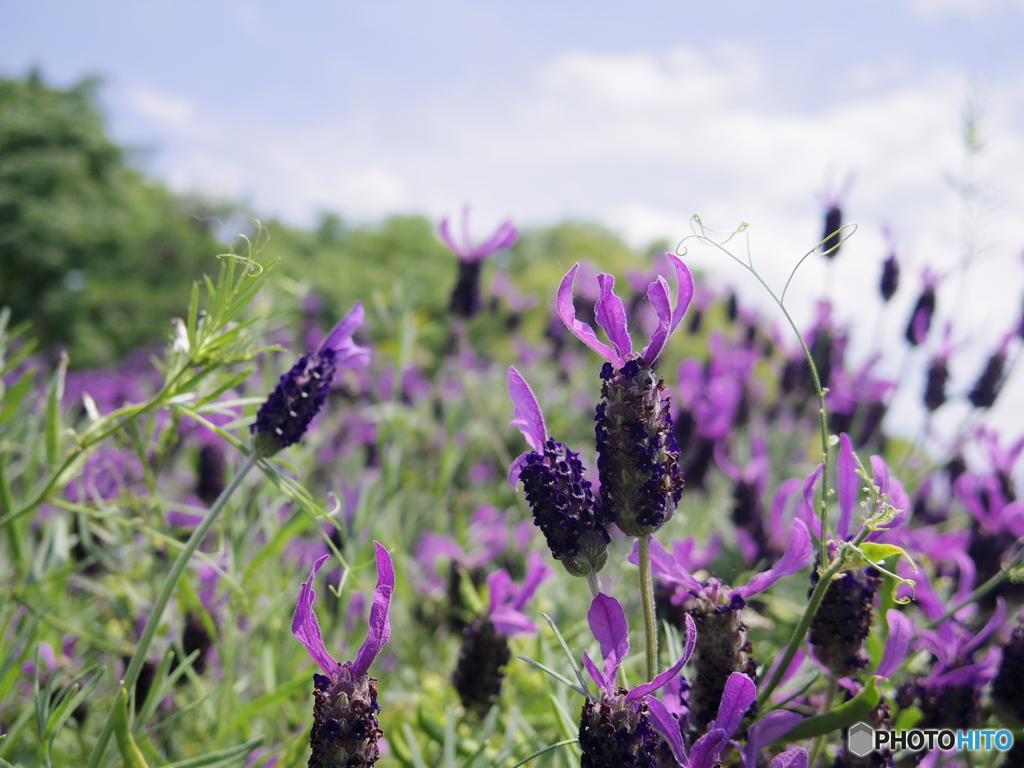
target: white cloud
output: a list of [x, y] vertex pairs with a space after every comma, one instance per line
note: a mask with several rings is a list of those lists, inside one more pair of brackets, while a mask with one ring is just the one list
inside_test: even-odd
[[126, 91], [130, 104], [139, 113], [149, 118], [174, 126], [179, 127], [191, 125], [194, 121], [196, 110], [195, 106], [190, 100], [166, 94], [141, 86], [133, 86]]

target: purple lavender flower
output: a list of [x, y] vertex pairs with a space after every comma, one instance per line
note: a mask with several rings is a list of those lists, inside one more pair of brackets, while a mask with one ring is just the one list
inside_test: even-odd
[[531, 552], [527, 571], [522, 588], [516, 585], [506, 570], [500, 570], [488, 576], [489, 610], [467, 626], [463, 634], [463, 643], [452, 682], [465, 708], [483, 717], [496, 701], [501, 689], [505, 668], [510, 658], [509, 637], [519, 634], [536, 634], [537, 626], [521, 611], [532, 598], [540, 584], [552, 574], [536, 552]]
[[989, 358], [983, 371], [969, 394], [968, 398], [974, 407], [984, 409], [990, 408], [995, 402], [1002, 388], [1005, 377], [1005, 369], [1009, 344], [1014, 337], [1014, 332], [1004, 336], [999, 347]]
[[941, 276], [927, 268], [923, 272], [922, 279], [924, 286], [912, 312], [905, 334], [906, 339], [912, 346], [916, 346], [923, 342], [927, 336], [930, 327], [931, 321], [936, 309], [936, 289]]
[[[798, 572], [810, 563], [813, 553], [809, 532], [803, 522], [798, 519], [793, 522], [790, 541], [784, 554], [770, 570], [756, 575], [744, 587], [730, 589], [717, 578], [710, 578], [703, 583], [697, 579], [656, 539], [651, 541], [651, 569], [654, 577], [677, 586], [677, 592], [671, 599], [673, 604], [686, 606], [686, 621], [693, 621], [698, 630], [695, 663], [696, 674], [693, 680], [690, 700], [691, 722], [701, 728], [713, 720], [729, 676], [736, 671], [754, 679], [756, 666], [751, 657], [752, 650], [740, 612], [745, 607], [747, 599], [768, 589], [780, 579]], [[639, 552], [637, 544], [627, 560], [634, 564], [639, 564]], [[674, 548], [681, 552], [684, 548], [680, 543]]]
[[618, 768], [622, 766], [653, 768], [657, 765], [658, 731], [671, 743], [680, 739], [678, 723], [659, 700], [650, 694], [664, 686], [677, 675], [692, 653], [697, 638], [692, 619], [687, 621], [684, 653], [676, 664], [650, 681], [628, 690], [617, 686], [616, 675], [629, 650], [628, 627], [622, 606], [613, 598], [600, 592], [593, 600], [587, 615], [592, 633], [599, 642], [604, 663], [602, 673], [585, 651], [583, 655], [585, 667], [600, 689], [601, 697], [596, 699], [588, 695], [584, 703], [580, 724], [579, 741], [582, 752], [581, 768]]
[[1007, 618], [1006, 603], [1000, 598], [990, 619], [979, 631], [973, 631], [955, 618], [948, 619], [933, 630], [924, 630], [918, 634], [916, 645], [929, 651], [935, 659], [928, 674], [903, 686], [899, 695], [904, 704], [916, 702], [924, 714], [919, 727], [969, 727], [977, 723], [980, 715], [981, 690], [996, 674], [1000, 658], [999, 649], [994, 647], [980, 652], [988, 638], [1003, 627]]
[[300, 640], [325, 674], [314, 674], [314, 722], [310, 737], [312, 752], [309, 763], [310, 768], [337, 768], [341, 766], [372, 766], [379, 757], [378, 742], [383, 733], [379, 727], [376, 715], [378, 711], [376, 679], [368, 676], [368, 669], [390, 636], [389, 607], [395, 584], [395, 576], [389, 552], [375, 541], [378, 579], [369, 619], [369, 634], [353, 661], [337, 662], [325, 648], [317, 618], [312, 606], [315, 598], [313, 583], [320, 568], [330, 555], [325, 555], [315, 562], [308, 581], [301, 586], [292, 625], [293, 634]]
[[[748, 713], [757, 696], [756, 686], [746, 675], [736, 672], [729, 676], [717, 706], [718, 715], [714, 721], [708, 724], [706, 730], [694, 740], [687, 751], [682, 734], [681, 724], [668, 712], [660, 701], [653, 700], [650, 706], [652, 713], [657, 712], [656, 718], [677, 763], [684, 768], [712, 768], [723, 764], [722, 757], [735, 733]], [[747, 735], [747, 743], [740, 756], [744, 768], [756, 768], [761, 765], [762, 751], [773, 742], [785, 736], [802, 718], [799, 714], [777, 710], [752, 726]], [[779, 754], [771, 761], [770, 768], [807, 768], [808, 756], [805, 750], [798, 748]]]
[[542, 413], [530, 387], [514, 367], [510, 367], [508, 373], [509, 394], [514, 406], [514, 418], [510, 425], [518, 427], [533, 450], [523, 453], [513, 461], [509, 473], [509, 481], [514, 487], [521, 479], [537, 526], [541, 528], [553, 556], [560, 561], [570, 574], [581, 577], [602, 569], [607, 559], [607, 546], [610, 540], [606, 527], [610, 520], [596, 504], [578, 454], [548, 436]]
[[[835, 575], [812, 621], [808, 639], [814, 649], [816, 659], [838, 677], [852, 676], [868, 663], [862, 649], [872, 624], [874, 595], [881, 580], [871, 568], [852, 568]], [[829, 556], [836, 554], [840, 543], [854, 540], [869, 522], [863, 522], [855, 535], [851, 531], [860, 482], [851, 439], [845, 433], [840, 436], [837, 480], [840, 511], [836, 529], [837, 539], [828, 539]], [[900, 482], [891, 476], [884, 460], [877, 456], [870, 456], [873, 480], [881, 499], [882, 509], [872, 511], [872, 529], [865, 540], [871, 542], [880, 539], [906, 519], [911, 504]], [[820, 465], [803, 484], [803, 509], [806, 521], [820, 540], [823, 534], [820, 520], [814, 511], [815, 484], [824, 472]], [[817, 569], [811, 575], [811, 591], [816, 586], [819, 576]]]
[[880, 281], [880, 292], [884, 301], [889, 302], [894, 295], [898, 288], [899, 280], [899, 273], [900, 269], [896, 254], [895, 244], [891, 233], [888, 228], [885, 228], [884, 233], [889, 246], [889, 254], [883, 265], [882, 275]]
[[337, 369], [366, 367], [369, 359], [369, 351], [354, 344], [351, 337], [364, 319], [363, 306], [357, 301], [353, 308], [334, 328], [315, 352], [305, 355], [286, 373], [281, 376], [279, 383], [259, 410], [251, 430], [255, 435], [253, 446], [259, 456], [268, 457], [301, 439], [315, 415], [319, 412], [325, 401]]
[[660, 276], [649, 285], [647, 295], [659, 322], [642, 353], [634, 354], [622, 301], [614, 292], [614, 276], [599, 274], [600, 295], [595, 310], [596, 321], [606, 332], [612, 346], [600, 342], [590, 325], [577, 320], [572, 294], [574, 279], [580, 264], [572, 267], [559, 286], [557, 300], [559, 314], [566, 326], [582, 341], [607, 361], [602, 370], [602, 398], [597, 407], [595, 428], [602, 501], [606, 516], [614, 518], [617, 526], [629, 536], [645, 536], [660, 528], [673, 514], [682, 491], [683, 479], [679, 466], [679, 452], [673, 432], [669, 396], [662, 396], [666, 388], [663, 380], [655, 373], [656, 364], [669, 336], [679, 325], [693, 295], [693, 280], [687, 267], [676, 254], [666, 253], [675, 271], [678, 284], [678, 298], [673, 308], [667, 282]]
[[486, 241], [474, 247], [469, 234], [468, 218], [469, 210], [467, 206], [463, 209], [462, 226], [462, 243], [457, 243], [451, 234], [448, 219], [443, 219], [439, 228], [439, 234], [449, 248], [455, 253], [459, 260], [458, 278], [450, 299], [450, 312], [464, 318], [473, 317], [481, 307], [480, 278], [483, 260], [498, 251], [510, 248], [516, 241], [518, 234], [517, 229], [509, 222], [504, 222]]
[[843, 235], [840, 231], [843, 225], [843, 212], [842, 208], [843, 198], [847, 195], [852, 184], [852, 176], [848, 176], [839, 191], [830, 191], [825, 193], [822, 198], [825, 206], [821, 251], [828, 259], [834, 259], [838, 254], [843, 241]]

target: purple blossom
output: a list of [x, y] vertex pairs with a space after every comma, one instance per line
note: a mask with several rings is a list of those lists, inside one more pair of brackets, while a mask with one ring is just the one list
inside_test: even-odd
[[[713, 607], [730, 606], [743, 606], [747, 599], [768, 589], [780, 579], [798, 572], [809, 564], [813, 555], [813, 549], [807, 528], [802, 521], [795, 519], [792, 524], [790, 541], [782, 557], [767, 571], [757, 574], [744, 587], [729, 589], [719, 579], [711, 578], [703, 584], [691, 574], [676, 557], [671, 554], [656, 538], [651, 541], [651, 553], [652, 575], [680, 586], [693, 597], [708, 601]], [[638, 543], [634, 543], [633, 551], [626, 559], [634, 565], [639, 563]], [[685, 542], [679, 542], [677, 551], [685, 551]]]
[[526, 604], [531, 600], [540, 584], [553, 574], [551, 569], [546, 566], [537, 552], [531, 551], [528, 558], [527, 572], [521, 587], [515, 584], [507, 571], [503, 569], [491, 574], [488, 578], [489, 602], [489, 618], [498, 632], [507, 636], [524, 633], [533, 634], [537, 631], [536, 625], [522, 611]]
[[[679, 764], [685, 768], [712, 768], [720, 763], [721, 757], [757, 696], [756, 686], [745, 674], [733, 672], [724, 687], [715, 720], [709, 723], [705, 733], [695, 740], [687, 753], [679, 725], [669, 713], [663, 712], [659, 702], [651, 707], [652, 715], [657, 709], [659, 718], [663, 716], [668, 720], [659, 722], [665, 729], [658, 728], [665, 736]], [[791, 730], [802, 718], [799, 714], [777, 711], [768, 715], [749, 729], [746, 746], [741, 753], [743, 768], [756, 768], [762, 750]], [[808, 756], [805, 750], [798, 748], [783, 753], [773, 759], [770, 768], [807, 768]]]
[[254, 449], [262, 456], [270, 456], [301, 439], [312, 420], [324, 404], [334, 376], [338, 369], [365, 367], [369, 360], [369, 351], [354, 344], [352, 336], [364, 319], [363, 307], [358, 301], [352, 309], [334, 328], [316, 351], [303, 356], [288, 372], [282, 375], [279, 383], [259, 410], [251, 431], [255, 434]]
[[337, 662], [325, 648], [317, 618], [312, 606], [315, 598], [313, 584], [320, 568], [330, 555], [326, 555], [315, 561], [308, 581], [301, 585], [291, 630], [325, 673], [314, 675], [314, 723], [310, 736], [312, 754], [309, 761], [310, 768], [337, 768], [341, 766], [372, 766], [379, 757], [379, 742], [383, 733], [379, 727], [376, 715], [378, 711], [376, 681], [367, 674], [371, 664], [379, 654], [390, 635], [389, 608], [395, 584], [395, 576], [389, 552], [375, 541], [378, 580], [370, 613], [368, 635], [353, 661]]
[[507, 571], [501, 569], [488, 577], [489, 609], [483, 616], [479, 616], [465, 628], [457, 666], [452, 681], [464, 707], [482, 717], [496, 701], [500, 693], [504, 676], [504, 669], [511, 657], [509, 638], [515, 634], [535, 634], [538, 628], [522, 611], [543, 581], [552, 573], [536, 552], [530, 552], [527, 572], [521, 587], [514, 583]]
[[389, 553], [381, 544], [375, 542], [378, 579], [371, 609], [367, 639], [360, 648], [354, 661], [338, 663], [325, 648], [316, 614], [312, 607], [316, 594], [312, 587], [317, 574], [330, 555], [321, 556], [313, 565], [308, 581], [301, 585], [292, 625], [292, 632], [303, 644], [312, 657], [331, 680], [336, 678], [339, 668], [348, 667], [354, 677], [365, 675], [370, 665], [380, 652], [390, 636], [389, 607], [395, 584], [395, 574]]
[[683, 654], [677, 663], [648, 682], [627, 690], [617, 687], [616, 677], [622, 663], [629, 651], [628, 626], [623, 609], [615, 599], [601, 593], [595, 597], [588, 612], [588, 619], [592, 633], [599, 642], [604, 663], [600, 671], [585, 651], [583, 657], [585, 667], [600, 689], [601, 697], [595, 700], [588, 695], [581, 718], [579, 740], [583, 755], [582, 766], [624, 765], [653, 766], [657, 745], [656, 730], [670, 743], [681, 744], [680, 726], [663, 703], [651, 694], [668, 683], [677, 675], [692, 653], [696, 640], [696, 633], [692, 620], [688, 619]]
[[514, 406], [514, 418], [510, 425], [518, 427], [533, 450], [523, 453], [512, 462], [509, 473], [509, 482], [514, 486], [521, 480], [537, 526], [542, 530], [553, 556], [560, 561], [571, 575], [582, 576], [601, 569], [607, 560], [607, 546], [611, 539], [605, 527], [611, 520], [596, 503], [578, 454], [548, 436], [540, 408], [530, 387], [514, 367], [510, 367], [508, 373], [509, 394]]
[[694, 288], [691, 274], [680, 258], [673, 253], [666, 253], [675, 271], [678, 285], [676, 306], [672, 308], [668, 283], [660, 276], [648, 286], [647, 298], [653, 307], [658, 319], [658, 325], [640, 356], [632, 353], [632, 341], [628, 332], [624, 307], [621, 300], [614, 292], [614, 277], [603, 273], [598, 275], [600, 294], [595, 310], [597, 324], [603, 328], [611, 343], [610, 347], [598, 340], [590, 325], [577, 320], [572, 296], [574, 279], [580, 265], [574, 265], [564, 277], [558, 289], [557, 306], [559, 315], [567, 327], [584, 343], [617, 368], [622, 368], [627, 361], [639, 357], [650, 366], [655, 362], [663, 350], [669, 336], [678, 326], [693, 296]]
[[468, 318], [476, 314], [481, 306], [480, 283], [483, 260], [498, 251], [511, 247], [517, 239], [517, 229], [508, 222], [503, 223], [488, 240], [477, 246], [473, 246], [469, 234], [467, 206], [463, 211], [462, 243], [457, 243], [451, 234], [447, 218], [443, 220], [440, 226], [440, 236], [459, 259], [457, 280], [450, 299], [450, 311], [457, 316]]
[[[836, 530], [837, 541], [851, 541], [862, 533], [866, 521], [861, 523], [855, 532], [851, 530], [861, 480], [858, 474], [852, 443], [848, 435], [843, 433], [840, 437], [837, 480], [840, 512]], [[878, 491], [883, 505], [888, 505], [891, 514], [873, 523], [874, 528], [866, 537], [866, 541], [876, 541], [901, 524], [906, 519], [910, 509], [910, 501], [900, 482], [891, 477], [887, 463], [880, 456], [870, 456], [874, 484]], [[804, 481], [802, 492], [804, 518], [817, 537], [822, 538], [821, 520], [815, 511], [815, 485], [824, 473], [822, 464]], [[872, 510], [872, 516], [883, 510]], [[835, 548], [835, 539], [829, 545]]]
[[515, 242], [518, 236], [518, 230], [508, 221], [502, 223], [494, 233], [481, 244], [474, 246], [469, 233], [469, 206], [463, 208], [462, 220], [461, 243], [452, 236], [448, 218], [443, 219], [439, 228], [439, 233], [443, 241], [457, 256], [462, 262], [479, 262], [497, 252], [511, 247]]
[[[794, 520], [789, 545], [781, 558], [770, 570], [758, 574], [744, 587], [732, 590], [715, 577], [702, 583], [656, 539], [651, 542], [651, 574], [676, 588], [670, 599], [673, 605], [686, 607], [686, 621], [694, 621], [698, 630], [698, 641], [694, 661], [696, 673], [692, 680], [689, 702], [691, 726], [703, 727], [714, 719], [730, 674], [737, 671], [750, 676], [755, 675], [756, 667], [751, 657], [753, 649], [747, 636], [741, 613], [750, 597], [766, 590], [781, 578], [797, 572], [807, 566], [813, 554], [809, 533], [801, 520]], [[627, 560], [635, 565], [639, 562], [638, 545]], [[684, 548], [680, 542], [674, 547], [681, 552]]]

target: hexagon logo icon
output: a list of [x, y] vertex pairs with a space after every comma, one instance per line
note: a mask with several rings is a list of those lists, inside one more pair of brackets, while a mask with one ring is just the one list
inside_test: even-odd
[[865, 757], [873, 750], [874, 736], [874, 729], [866, 723], [860, 722], [848, 728], [847, 748], [852, 755], [859, 757]]

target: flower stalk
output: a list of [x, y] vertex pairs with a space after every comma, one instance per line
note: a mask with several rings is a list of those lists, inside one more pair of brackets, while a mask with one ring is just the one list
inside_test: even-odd
[[645, 635], [645, 651], [647, 679], [653, 680], [657, 673], [658, 644], [657, 629], [657, 624], [651, 568], [651, 542], [652, 534], [639, 537], [639, 583]]

